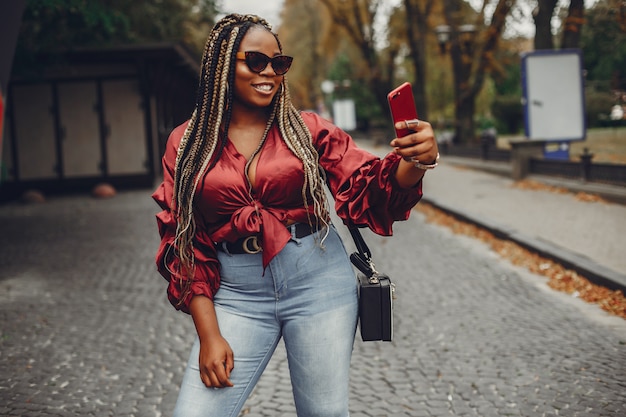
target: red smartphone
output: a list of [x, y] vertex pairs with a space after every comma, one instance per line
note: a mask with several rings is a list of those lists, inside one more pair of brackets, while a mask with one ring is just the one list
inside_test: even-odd
[[[390, 92], [387, 96], [393, 123], [400, 121], [417, 119], [417, 112], [410, 82], [405, 82]], [[396, 133], [396, 137], [402, 137], [407, 135], [412, 132], [410, 129], [403, 128], [399, 129], [395, 129]]]

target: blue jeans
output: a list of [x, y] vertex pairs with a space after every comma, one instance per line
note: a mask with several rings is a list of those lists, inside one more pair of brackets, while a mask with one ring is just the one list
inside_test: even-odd
[[214, 299], [215, 306], [221, 332], [233, 350], [235, 363], [231, 377], [234, 387], [218, 389], [206, 388], [200, 379], [198, 363], [199, 343], [197, 338], [192, 349], [174, 413], [174, 417], [236, 417], [265, 369], [281, 337], [285, 343], [296, 409], [299, 417], [345, 417], [349, 415], [349, 371], [357, 321], [357, 286], [354, 272], [343, 244], [333, 226], [322, 249], [315, 240], [315, 234], [299, 239], [294, 238], [271, 262], [264, 274], [260, 254], [230, 254], [218, 252], [221, 269], [221, 286]]

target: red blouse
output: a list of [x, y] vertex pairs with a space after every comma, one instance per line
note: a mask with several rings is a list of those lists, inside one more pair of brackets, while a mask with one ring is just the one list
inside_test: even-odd
[[[196, 235], [194, 239], [195, 271], [190, 294], [179, 304], [182, 293], [179, 279], [173, 279], [172, 271], [178, 271], [179, 263], [173, 247], [176, 225], [171, 209], [175, 161], [178, 147], [188, 122], [172, 130], [162, 159], [164, 180], [152, 196], [163, 210], [156, 215], [161, 241], [156, 257], [157, 269], [169, 282], [167, 293], [171, 303], [187, 313], [192, 296], [200, 294], [212, 298], [219, 287], [220, 278], [215, 242], [234, 241], [241, 237], [260, 234], [264, 267], [286, 244], [292, 235], [284, 225], [289, 220], [307, 223], [307, 214], [302, 201], [303, 171], [302, 163], [288, 148], [282, 139], [276, 123], [270, 130], [260, 154], [256, 170], [255, 187], [251, 192], [244, 172], [246, 160], [229, 140], [217, 163], [199, 184], [195, 200]], [[392, 153], [381, 159], [357, 147], [349, 135], [326, 120], [313, 113], [302, 112], [302, 116], [312, 135], [315, 147], [319, 154], [319, 163], [326, 173], [327, 183], [335, 199], [335, 210], [342, 220], [361, 226], [366, 226], [379, 235], [392, 235], [392, 223], [397, 220], [407, 220], [411, 209], [422, 197], [421, 182], [412, 189], [403, 189], [396, 183], [395, 174], [400, 157]], [[308, 207], [311, 214], [314, 207]]]

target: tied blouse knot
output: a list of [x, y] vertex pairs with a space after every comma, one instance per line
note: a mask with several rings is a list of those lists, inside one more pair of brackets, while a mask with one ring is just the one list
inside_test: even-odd
[[[257, 161], [254, 188], [249, 184], [245, 171], [247, 161], [229, 140], [215, 166], [202, 177], [197, 188], [194, 203], [195, 235], [193, 239], [195, 260], [195, 267], [189, 294], [182, 300], [183, 288], [181, 284], [180, 263], [175, 253], [176, 222], [172, 205], [174, 173], [177, 151], [188, 121], [173, 130], [168, 139], [163, 159], [163, 181], [152, 196], [162, 210], [156, 217], [161, 241], [156, 256], [157, 269], [169, 283], [167, 291], [168, 298], [175, 307], [189, 314], [189, 305], [193, 295], [203, 295], [212, 298], [219, 288], [220, 279], [216, 248], [216, 244], [226, 241], [233, 242], [240, 238], [255, 235], [260, 239], [264, 269], [292, 237], [285, 224], [296, 222], [308, 223], [309, 217], [314, 219], [314, 207], [309, 195], [309, 205], [305, 209], [302, 193], [304, 178], [303, 164], [289, 149], [281, 137], [276, 122], [270, 129]], [[408, 219], [411, 210], [422, 197], [422, 182], [407, 190], [398, 185], [394, 175], [401, 157], [391, 152], [382, 159], [357, 147], [349, 135], [328, 121], [313, 113], [302, 112], [302, 116], [312, 135], [314, 145], [319, 155], [319, 163], [326, 175], [327, 184], [334, 198], [337, 215], [346, 223], [368, 228], [380, 235], [391, 236], [393, 222]]]

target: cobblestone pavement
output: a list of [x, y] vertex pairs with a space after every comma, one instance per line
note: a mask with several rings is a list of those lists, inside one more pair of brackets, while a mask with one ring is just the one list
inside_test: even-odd
[[[397, 416], [626, 416], [626, 321], [606, 315], [596, 307], [548, 289], [543, 279], [505, 263], [480, 243], [426, 223], [416, 211], [409, 221], [397, 224], [392, 239], [365, 234], [380, 269], [395, 279], [398, 289], [394, 343], [355, 343], [350, 401], [352, 417]], [[195, 330], [189, 317], [172, 309], [165, 297], [165, 282], [156, 272], [153, 260], [158, 241], [154, 216], [158, 208], [149, 198], [150, 191], [123, 192], [111, 200], [94, 200], [85, 196], [57, 198], [40, 205], [7, 204], [0, 207], [0, 416], [170, 416]], [[247, 416], [295, 416], [284, 350], [280, 347], [242, 413]]]
[[[516, 182], [508, 175], [495, 175], [484, 170], [502, 169], [506, 163], [443, 155], [437, 169], [428, 173], [424, 185], [424, 198], [442, 208], [448, 209], [488, 228], [494, 226], [502, 232], [523, 236], [532, 241], [530, 245], [539, 248], [544, 241], [550, 243], [555, 251], [563, 250], [579, 258], [579, 262], [589, 261], [596, 264], [598, 269], [608, 269], [616, 274], [609, 274], [626, 287], [626, 259], [623, 248], [626, 238], [626, 204], [586, 201], [577, 197], [577, 192], [596, 194], [599, 188], [611, 188], [610, 194], [626, 202], [626, 188], [554, 177], [532, 176], [526, 179], [541, 186], [552, 185], [571, 192], [555, 192], [546, 188], [524, 189], [516, 186]], [[382, 157], [390, 150], [387, 146], [373, 146], [367, 141], [360, 141], [358, 145]]]

